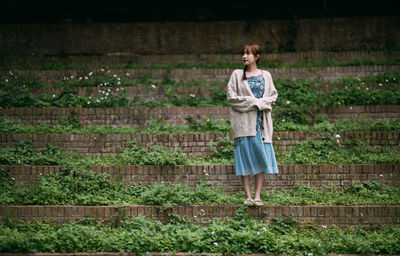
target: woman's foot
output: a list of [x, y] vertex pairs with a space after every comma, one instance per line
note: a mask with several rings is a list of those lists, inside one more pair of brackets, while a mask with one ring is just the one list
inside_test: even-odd
[[244, 201], [244, 205], [249, 206], [255, 205], [254, 204], [254, 203], [253, 199], [249, 198], [248, 198]]
[[264, 205], [262, 201], [259, 199], [254, 199], [253, 201], [253, 205], [258, 206], [263, 206]]

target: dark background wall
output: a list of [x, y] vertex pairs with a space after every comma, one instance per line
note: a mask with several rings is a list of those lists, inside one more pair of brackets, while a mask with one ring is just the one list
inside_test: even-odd
[[51, 1], [35, 0], [0, 0], [0, 23], [9, 23], [76, 22], [109, 22], [186, 21], [211, 21], [234, 20], [256, 20], [320, 18], [370, 16], [399, 16], [396, 0], [286, 0], [212, 0], [168, 0], [155, 1], [143, 0], [132, 0], [126, 1], [119, 0], [99, 1], [71, 0], [55, 0]]
[[400, 19], [395, 5], [396, 1], [384, 0], [377, 1], [365, 0], [319, 0], [300, 1], [288, 0], [262, 1], [235, 0], [165, 1], [123, 1], [119, 0], [99, 1], [55, 0], [51, 1], [35, 0], [0, 0], [0, 56], [29, 55], [103, 55], [111, 53], [150, 54], [221, 53], [236, 54], [243, 44], [250, 42], [258, 43], [266, 52], [327, 51], [341, 51], [400, 50]]

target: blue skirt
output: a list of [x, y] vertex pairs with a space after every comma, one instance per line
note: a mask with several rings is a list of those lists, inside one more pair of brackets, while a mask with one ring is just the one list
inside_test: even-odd
[[234, 154], [234, 162], [236, 171], [236, 175], [241, 176], [253, 175], [258, 174], [263, 172], [266, 174], [278, 174], [278, 169], [273, 148], [272, 143], [263, 143], [262, 138], [261, 131], [258, 131], [256, 136], [252, 136], [237, 138], [235, 139]]

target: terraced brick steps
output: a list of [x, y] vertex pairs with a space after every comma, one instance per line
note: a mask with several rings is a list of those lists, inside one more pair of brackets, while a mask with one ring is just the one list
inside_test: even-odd
[[[27, 124], [59, 124], [61, 119], [76, 118], [82, 126], [95, 125], [105, 125], [115, 127], [128, 125], [132, 127], [146, 127], [147, 121], [161, 119], [165, 122], [176, 125], [184, 124], [188, 124], [187, 116], [192, 117], [194, 121], [201, 121], [205, 118], [212, 118], [215, 120], [230, 120], [230, 107], [171, 107], [169, 108], [14, 108], [0, 109], [0, 116], [10, 119], [15, 119]], [[358, 118], [371, 119], [382, 119], [387, 118], [396, 119], [400, 119], [400, 105], [365, 105], [359, 106], [310, 107], [310, 110], [318, 115], [322, 115], [331, 122], [342, 119], [354, 119]], [[279, 108], [275, 107], [276, 111]]]
[[[272, 190], [289, 189], [297, 184], [306, 185], [310, 185], [321, 188], [324, 186], [334, 186], [338, 188], [355, 184], [363, 183], [369, 181], [376, 181], [387, 187], [393, 187], [400, 186], [400, 164], [278, 164], [279, 174], [269, 175], [265, 178], [263, 190]], [[216, 186], [223, 186], [225, 192], [238, 191], [242, 189], [241, 181], [235, 174], [234, 165], [216, 165], [188, 165], [166, 166], [137, 166], [133, 165], [119, 166], [92, 166], [91, 171], [98, 173], [107, 173], [113, 181], [121, 181], [126, 185], [133, 183], [148, 186], [162, 182], [166, 184], [187, 184], [191, 189], [204, 180], [210, 181]], [[6, 170], [9, 174], [17, 183], [24, 184], [34, 184], [39, 182], [38, 176], [42, 175], [46, 175], [61, 169], [61, 166], [27, 165], [0, 165], [0, 169]]]
[[[10, 147], [15, 145], [22, 140], [31, 139], [32, 145], [35, 149], [46, 147], [48, 143], [54, 146], [60, 147], [65, 151], [73, 151], [87, 155], [94, 156], [106, 156], [109, 154], [122, 152], [124, 148], [129, 147], [130, 142], [135, 140], [139, 146], [147, 147], [151, 142], [155, 145], [161, 145], [172, 149], [178, 147], [190, 156], [202, 156], [210, 152], [209, 143], [212, 141], [217, 142], [221, 139], [227, 137], [233, 140], [233, 133], [197, 133], [195, 134], [0, 134], [0, 147]], [[366, 131], [368, 132], [361, 131], [359, 132], [338, 132], [334, 134], [341, 136], [339, 142], [348, 139], [352, 139], [368, 141], [370, 146], [379, 147], [385, 146], [395, 149], [400, 150], [400, 133], [397, 131]], [[274, 132], [273, 139], [274, 149], [276, 153], [285, 153], [293, 150], [296, 145], [310, 138], [314, 140], [320, 140], [327, 136], [334, 136], [328, 132], [303, 132], [299, 131], [291, 132]]]
[[[16, 218], [27, 221], [48, 219], [61, 223], [69, 222], [87, 217], [96, 219], [107, 222], [117, 222], [122, 219], [144, 215], [146, 217], [162, 221], [166, 221], [170, 219], [170, 214], [177, 214], [192, 221], [206, 224], [215, 220], [228, 220], [235, 216], [236, 212], [240, 207], [239, 205], [198, 205], [176, 206], [172, 208], [154, 205], [105, 206], [73, 206], [69, 205], [31, 206], [14, 206], [0, 206], [0, 221], [4, 221], [8, 218]], [[270, 221], [274, 218], [285, 216], [291, 216], [302, 222], [312, 222], [322, 225], [334, 225], [342, 227], [356, 226], [360, 224], [372, 226], [386, 224], [400, 225], [400, 205], [368, 205], [364, 206], [360, 205], [348, 206], [322, 205], [307, 205], [303, 206], [283, 205], [265, 205], [261, 207], [248, 207], [246, 211], [252, 218], [264, 221]]]
[[[400, 65], [392, 65], [388, 66], [380, 65], [375, 65], [371, 66], [330, 67], [313, 67], [291, 68], [269, 68], [267, 69], [275, 80], [280, 78], [294, 80], [306, 77], [311, 80], [323, 77], [324, 80], [331, 81], [341, 78], [352, 77], [362, 77], [370, 75], [375, 75], [389, 71], [400, 71]], [[125, 79], [135, 81], [141, 78], [151, 75], [154, 81], [162, 81], [168, 79], [178, 81], [197, 81], [201, 80], [212, 81], [218, 81], [223, 82], [228, 80], [231, 74], [234, 69], [230, 68], [199, 69], [193, 68], [191, 69], [126, 69], [110, 70], [110, 74], [117, 74]], [[84, 77], [88, 75], [88, 70], [15, 70], [13, 73], [19, 77], [23, 77], [27, 80], [39, 79], [44, 82], [52, 84], [63, 79], [67, 76]], [[0, 77], [8, 77], [10, 71], [0, 70]], [[125, 75], [129, 72], [129, 76]], [[101, 71], [93, 71], [96, 72], [103, 72]]]

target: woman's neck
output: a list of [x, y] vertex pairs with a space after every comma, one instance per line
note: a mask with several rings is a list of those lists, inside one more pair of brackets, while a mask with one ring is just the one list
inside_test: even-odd
[[258, 71], [257, 66], [258, 65], [248, 65], [246, 71], [249, 73], [254, 73]]

